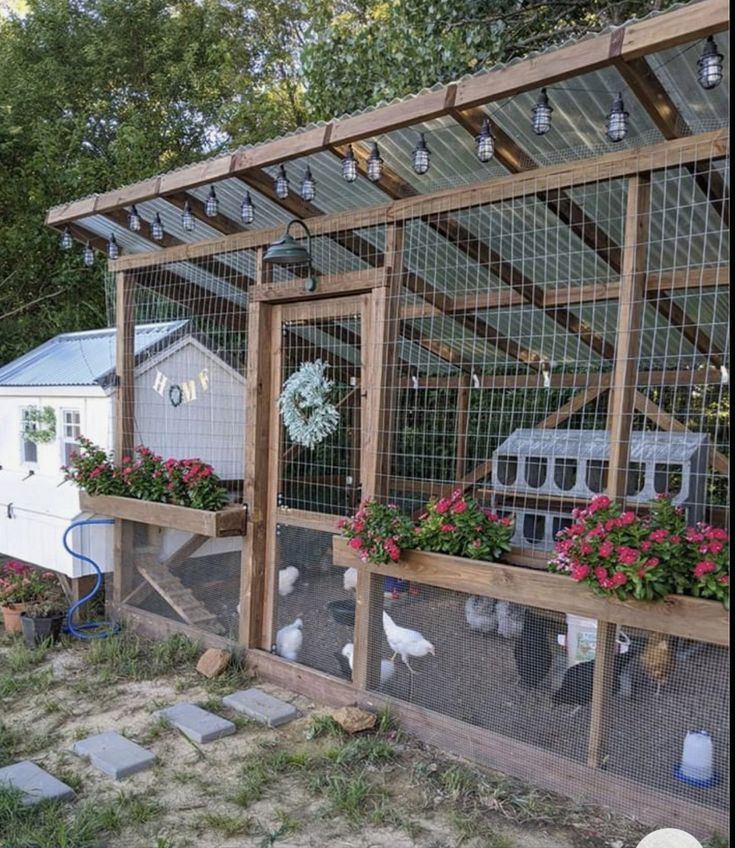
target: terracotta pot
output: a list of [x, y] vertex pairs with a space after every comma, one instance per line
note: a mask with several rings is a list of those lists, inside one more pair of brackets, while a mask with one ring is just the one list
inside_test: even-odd
[[22, 632], [22, 627], [20, 617], [21, 613], [27, 608], [28, 603], [15, 603], [2, 607], [3, 621], [6, 633], [14, 633], [18, 634]]

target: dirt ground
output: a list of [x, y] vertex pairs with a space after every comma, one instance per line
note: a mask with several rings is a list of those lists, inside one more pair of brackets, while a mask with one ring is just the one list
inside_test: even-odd
[[[261, 687], [298, 706], [302, 717], [275, 731], [243, 719], [222, 706], [222, 695], [253, 684], [245, 670], [234, 670], [211, 682], [194, 673], [198, 647], [179, 638], [155, 645], [128, 635], [92, 644], [73, 643], [35, 652], [0, 631], [0, 766], [28, 758], [71, 785], [77, 793], [75, 802], [45, 811], [15, 808], [0, 797], [0, 845], [4, 848], [117, 848], [258, 848], [275, 845], [285, 848], [410, 848], [633, 848], [648, 829], [598, 809], [575, 807], [569, 800], [542, 793], [497, 773], [482, 770], [410, 740], [383, 715], [378, 731], [364, 737], [340, 735], [322, 706], [267, 685]], [[101, 774], [68, 750], [77, 739], [108, 730], [118, 731], [155, 752], [158, 760], [152, 769], [117, 782]], [[237, 734], [200, 747], [154, 718], [154, 710], [180, 702], [196, 703], [237, 722]]]

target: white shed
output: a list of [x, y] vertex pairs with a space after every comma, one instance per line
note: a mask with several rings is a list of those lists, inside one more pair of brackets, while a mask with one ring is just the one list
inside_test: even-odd
[[[109, 451], [114, 444], [115, 362], [115, 328], [59, 335], [0, 369], [0, 553], [50, 569], [74, 579], [88, 575], [92, 569], [65, 553], [61, 541], [63, 532], [73, 520], [87, 516], [80, 511], [78, 491], [71, 483], [64, 483], [62, 468], [82, 434]], [[145, 400], [136, 407], [136, 440], [166, 457], [186, 458], [196, 456], [209, 463], [223, 480], [243, 478], [244, 404], [245, 378], [191, 334], [187, 320], [138, 325], [135, 332], [136, 396]], [[112, 571], [112, 529], [98, 526], [80, 529], [74, 536], [74, 547], [94, 559], [106, 571]], [[29, 432], [43, 427], [55, 432], [48, 442], [38, 442]]]

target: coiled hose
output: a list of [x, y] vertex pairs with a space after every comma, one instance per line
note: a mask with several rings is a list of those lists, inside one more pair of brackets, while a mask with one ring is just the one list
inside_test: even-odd
[[74, 624], [73, 617], [79, 608], [93, 599], [101, 589], [103, 578], [101, 569], [97, 563], [89, 557], [73, 550], [69, 546], [67, 538], [71, 531], [78, 527], [93, 525], [107, 525], [114, 524], [114, 519], [106, 518], [91, 518], [73, 522], [64, 532], [62, 540], [63, 547], [71, 556], [89, 564], [96, 570], [96, 581], [92, 590], [86, 595], [74, 603], [68, 610], [66, 622], [66, 630], [76, 638], [85, 640], [102, 639], [110, 637], [120, 631], [120, 625], [113, 622], [104, 621], [100, 622], [88, 622], [80, 624]]

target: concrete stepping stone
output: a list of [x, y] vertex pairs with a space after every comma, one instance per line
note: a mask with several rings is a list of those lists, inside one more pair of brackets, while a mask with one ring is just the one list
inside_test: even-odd
[[104, 732], [76, 742], [72, 747], [72, 752], [88, 760], [92, 766], [117, 780], [124, 778], [148, 768], [152, 765], [156, 758], [155, 754], [121, 735], [115, 732]]
[[72, 800], [76, 794], [71, 788], [29, 760], [20, 762], [0, 769], [0, 783], [20, 790], [23, 794], [22, 802], [26, 805], [32, 805], [47, 800], [63, 801]]
[[245, 690], [240, 690], [223, 698], [223, 704], [253, 719], [270, 727], [276, 727], [295, 719], [299, 714], [298, 710], [292, 705], [257, 688], [252, 688]]
[[222, 737], [234, 734], [236, 730], [234, 723], [189, 703], [175, 705], [157, 712], [154, 715], [173, 725], [193, 741], [200, 744], [208, 743]]

